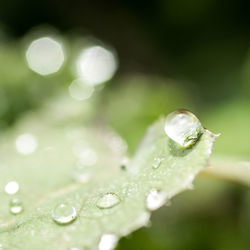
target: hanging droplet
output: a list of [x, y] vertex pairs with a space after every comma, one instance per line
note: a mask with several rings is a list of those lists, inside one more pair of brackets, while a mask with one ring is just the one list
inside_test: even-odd
[[166, 198], [167, 198], [165, 193], [157, 190], [158, 189], [152, 189], [149, 193], [146, 199], [146, 205], [147, 209], [151, 210], [152, 211], [157, 209], [161, 207], [166, 202]]
[[77, 215], [77, 213], [75, 207], [71, 206], [67, 204], [60, 204], [56, 206], [52, 212], [52, 217], [55, 222], [59, 224], [68, 224], [72, 222], [76, 219]]
[[118, 237], [116, 235], [112, 234], [103, 234], [98, 245], [98, 250], [113, 250], [115, 247], [118, 241]]
[[160, 158], [156, 157], [158, 158], [154, 158], [154, 162], [152, 164], [152, 168], [155, 169], [159, 168], [159, 167], [161, 163], [164, 159], [165, 158]]
[[8, 182], [5, 186], [5, 192], [10, 195], [12, 195], [16, 194], [19, 190], [19, 186], [18, 182], [14, 181], [12, 181]]
[[21, 201], [17, 198], [13, 198], [10, 202], [10, 212], [15, 215], [20, 214], [22, 211], [23, 213], [23, 206]]
[[96, 206], [99, 208], [104, 209], [111, 208], [119, 204], [120, 203], [120, 199], [119, 196], [114, 193], [107, 193], [98, 200]]
[[192, 145], [198, 140], [200, 136], [203, 132], [203, 128], [200, 122], [196, 116], [192, 113], [186, 110], [178, 110], [169, 114], [166, 119], [164, 128], [166, 133], [168, 136], [170, 138], [177, 143], [184, 147], [188, 147]]

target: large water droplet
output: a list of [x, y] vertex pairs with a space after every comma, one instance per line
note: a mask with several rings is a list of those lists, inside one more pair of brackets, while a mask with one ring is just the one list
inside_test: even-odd
[[169, 114], [166, 119], [164, 128], [167, 135], [174, 141], [184, 147], [188, 147], [194, 144], [198, 139], [203, 132], [203, 128], [200, 122], [196, 116], [192, 113], [186, 110], [178, 110]]
[[158, 158], [154, 158], [154, 162], [152, 164], [152, 168], [156, 169], [159, 168], [159, 167], [161, 163], [164, 159], [165, 158], [160, 158], [156, 157]]
[[68, 224], [72, 222], [76, 219], [77, 215], [77, 213], [75, 207], [71, 206], [67, 204], [59, 204], [53, 209], [52, 213], [52, 217], [55, 222], [59, 224]]
[[158, 189], [152, 189], [149, 193], [146, 199], [146, 203], [147, 209], [148, 209], [152, 211], [157, 209], [161, 207], [165, 202], [167, 197], [165, 193], [157, 190]]
[[116, 235], [112, 234], [103, 234], [98, 245], [98, 250], [113, 250], [115, 247], [118, 241], [118, 237]]
[[10, 195], [16, 194], [19, 190], [19, 184], [15, 181], [12, 181], [8, 182], [5, 186], [5, 192]]
[[105, 209], [113, 207], [119, 204], [120, 203], [120, 199], [119, 196], [114, 193], [108, 193], [104, 195], [98, 200], [96, 205], [98, 208]]
[[21, 201], [17, 198], [13, 198], [10, 202], [10, 212], [15, 215], [20, 214], [23, 210], [23, 206]]

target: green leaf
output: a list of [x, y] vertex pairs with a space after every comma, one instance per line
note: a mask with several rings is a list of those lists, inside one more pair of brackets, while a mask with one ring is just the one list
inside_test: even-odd
[[[129, 234], [138, 228], [148, 225], [150, 218], [150, 209], [153, 210], [165, 204], [172, 197], [182, 191], [191, 187], [193, 179], [206, 165], [216, 136], [206, 129], [204, 133], [193, 147], [186, 149], [180, 149], [167, 137], [164, 131], [164, 118], [160, 119], [149, 128], [134, 157], [126, 168], [121, 168], [122, 162], [126, 155], [124, 142], [110, 129], [106, 128], [102, 125], [89, 128], [73, 124], [62, 126], [48, 124], [43, 116], [32, 115], [18, 125], [13, 132], [2, 136], [0, 143], [0, 155], [1, 159], [0, 178], [1, 191], [0, 198], [1, 205], [0, 210], [1, 217], [0, 232], [0, 241], [4, 249], [44, 249], [69, 249], [75, 247], [82, 249], [97, 249], [101, 238], [105, 234], [115, 235], [118, 239]], [[70, 224], [62, 226], [54, 222], [51, 214], [55, 207], [62, 203], [67, 204], [76, 208], [77, 218]], [[20, 215], [12, 215], [9, 211], [9, 202], [12, 197], [4, 193], [4, 188], [7, 182], [13, 180], [20, 184], [20, 191], [14, 196], [22, 200], [24, 211]], [[15, 140], [18, 135], [27, 132], [37, 137], [38, 145], [37, 150], [29, 155], [20, 155], [15, 149]], [[85, 178], [74, 178], [80, 176], [75, 167], [77, 159], [74, 153], [78, 154], [79, 147], [88, 148], [98, 156], [91, 166], [83, 167], [81, 174], [85, 174]], [[158, 193], [160, 201], [156, 204], [146, 204], [147, 196], [152, 191]], [[114, 194], [117, 199], [111, 205], [109, 198], [105, 206], [105, 194]]]

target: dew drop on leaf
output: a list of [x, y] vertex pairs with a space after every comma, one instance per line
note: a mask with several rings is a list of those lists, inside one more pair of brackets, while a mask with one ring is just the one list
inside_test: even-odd
[[5, 186], [5, 192], [10, 195], [16, 194], [19, 190], [19, 186], [18, 182], [14, 181], [12, 181], [8, 182]]
[[59, 224], [68, 224], [72, 222], [76, 219], [77, 215], [77, 213], [75, 207], [71, 206], [67, 204], [63, 204], [63, 203], [58, 205], [53, 209], [52, 213], [52, 217], [55, 222]]
[[152, 189], [147, 196], [146, 201], [146, 205], [147, 209], [152, 211], [157, 209], [161, 207], [166, 201], [166, 194], [163, 192], [156, 189]]
[[192, 113], [186, 110], [178, 110], [169, 114], [166, 119], [164, 127], [166, 133], [170, 139], [184, 147], [188, 147], [196, 143], [200, 136], [203, 132], [203, 128], [200, 122], [196, 116]]
[[20, 214], [23, 210], [23, 206], [21, 201], [17, 198], [13, 198], [10, 202], [10, 208], [9, 208], [11, 213], [15, 215]]
[[159, 168], [159, 167], [161, 163], [164, 159], [165, 158], [160, 158], [156, 157], [158, 158], [154, 158], [154, 160], [152, 164], [152, 168], [155, 169]]
[[98, 250], [113, 250], [115, 247], [118, 241], [118, 237], [116, 235], [112, 234], [103, 234], [98, 245]]
[[118, 195], [114, 193], [107, 193], [101, 197], [97, 202], [96, 206], [99, 208], [104, 209], [111, 208], [119, 204], [120, 203], [120, 199]]

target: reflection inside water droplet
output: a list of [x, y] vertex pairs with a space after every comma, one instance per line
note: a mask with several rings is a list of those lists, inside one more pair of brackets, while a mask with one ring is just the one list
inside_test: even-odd
[[20, 214], [23, 210], [23, 206], [21, 201], [17, 198], [13, 198], [10, 202], [10, 212], [15, 215]]
[[188, 147], [192, 145], [198, 140], [200, 136], [203, 132], [203, 128], [200, 122], [196, 116], [192, 113], [186, 110], [178, 110], [169, 114], [166, 119], [164, 129], [169, 138], [183, 147]]
[[98, 250], [113, 250], [115, 247], [118, 241], [118, 237], [116, 235], [112, 234], [103, 234], [98, 245]]
[[59, 204], [53, 209], [52, 213], [52, 217], [55, 222], [59, 224], [68, 224], [75, 220], [77, 216], [77, 213], [75, 207], [71, 206], [67, 204]]
[[156, 189], [152, 189], [149, 193], [146, 199], [146, 205], [147, 209], [148, 209], [152, 211], [157, 209], [161, 207], [166, 201], [167, 195], [163, 192], [159, 191]]
[[118, 195], [114, 193], [108, 193], [104, 195], [103, 195], [97, 202], [96, 206], [99, 208], [104, 209], [111, 208], [119, 204], [120, 203], [120, 199]]

